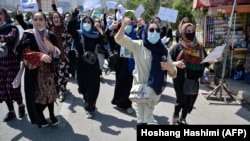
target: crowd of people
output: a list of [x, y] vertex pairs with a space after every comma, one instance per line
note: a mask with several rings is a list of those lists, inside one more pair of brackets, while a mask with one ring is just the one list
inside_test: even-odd
[[[141, 18], [136, 19], [132, 16], [117, 17], [118, 8], [115, 13], [111, 14], [105, 11], [102, 18], [98, 18], [91, 16], [92, 11], [88, 14], [81, 16], [78, 7], [71, 13], [59, 13], [54, 0], [52, 0], [52, 7], [53, 13], [49, 16], [45, 15], [40, 6], [38, 12], [34, 12], [31, 18], [28, 22], [24, 21], [22, 13], [17, 9], [16, 19], [21, 26], [25, 30], [19, 42], [19, 32], [16, 26], [12, 24], [10, 17], [6, 10], [2, 6], [0, 9], [0, 42], [5, 43], [8, 50], [8, 54], [0, 59], [0, 102], [4, 101], [7, 105], [9, 111], [2, 121], [7, 122], [16, 117], [13, 102], [15, 101], [19, 107], [19, 117], [22, 118], [25, 114], [25, 108], [32, 124], [36, 124], [40, 127], [45, 127], [50, 126], [43, 113], [48, 106], [50, 119], [53, 126], [56, 126], [59, 122], [54, 113], [54, 104], [58, 97], [61, 103], [67, 98], [66, 94], [69, 77], [76, 78], [78, 86], [78, 91], [82, 96], [85, 102], [84, 107], [87, 118], [93, 118], [97, 109], [96, 105], [100, 89], [100, 83], [105, 81], [102, 74], [103, 70], [104, 61], [114, 54], [118, 54], [116, 61], [113, 65], [115, 76], [116, 84], [114, 88], [114, 96], [110, 103], [124, 110], [129, 114], [136, 112], [138, 125], [153, 124], [157, 122], [154, 118], [153, 112], [155, 107], [159, 101], [162, 93], [167, 86], [166, 79], [168, 75], [173, 79], [174, 89], [176, 93], [176, 102], [173, 115], [173, 125], [187, 124], [186, 120], [187, 114], [192, 111], [198, 92], [194, 95], [185, 94], [183, 91], [183, 85], [184, 75], [196, 82], [202, 76], [204, 69], [210, 63], [204, 64], [199, 63], [207, 56], [206, 52], [195, 36], [195, 28], [188, 18], [184, 17], [178, 28], [178, 40], [176, 44], [173, 44], [172, 28], [171, 23], [161, 21], [160, 17], [155, 17], [150, 21], [145, 21]], [[129, 98], [131, 88], [137, 84], [147, 84], [151, 90], [151, 99], [146, 103], [132, 103]], [[22, 96], [20, 80], [24, 69], [24, 83], [25, 103]], [[128, 49], [132, 55], [129, 57], [119, 56], [124, 49]], [[164, 42], [162, 38], [169, 38], [169, 42]], [[161, 60], [164, 56], [167, 60]]]

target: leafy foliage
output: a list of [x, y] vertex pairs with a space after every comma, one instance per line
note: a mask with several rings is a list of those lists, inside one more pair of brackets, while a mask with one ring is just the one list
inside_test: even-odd
[[158, 11], [160, 6], [178, 10], [178, 15], [177, 19], [176, 24], [173, 25], [174, 28], [177, 28], [179, 23], [183, 17], [187, 16], [193, 22], [194, 22], [194, 18], [192, 12], [192, 6], [193, 0], [128, 0], [127, 3], [127, 9], [131, 9], [134, 10], [141, 4], [144, 6], [145, 10], [146, 11], [142, 14], [142, 18], [147, 22], [158, 14]]

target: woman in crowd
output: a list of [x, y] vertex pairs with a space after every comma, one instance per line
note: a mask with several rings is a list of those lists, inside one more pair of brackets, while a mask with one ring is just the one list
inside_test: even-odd
[[180, 33], [182, 25], [186, 23], [189, 23], [190, 21], [188, 17], [184, 17], [180, 22], [178, 26], [178, 28], [176, 32], [176, 43], [178, 43], [181, 36], [181, 33]]
[[[95, 64], [90, 64], [84, 61], [82, 57], [83, 57], [84, 52], [95, 52], [97, 44], [104, 44], [104, 38], [99, 23], [94, 21], [91, 17], [87, 16], [83, 17], [80, 24], [80, 30], [78, 33], [77, 24], [77, 16], [79, 12], [79, 11], [76, 7], [76, 9], [72, 15], [75, 15], [69, 23], [67, 28], [69, 33], [71, 34], [74, 40], [78, 54], [78, 57], [76, 61], [77, 67], [77, 74], [78, 90], [80, 94], [83, 94], [83, 97], [85, 101], [85, 105], [84, 107], [86, 111], [86, 117], [90, 119], [93, 115], [96, 108], [96, 104], [99, 92], [100, 86], [100, 69], [99, 62], [98, 58], [94, 63]], [[94, 31], [95, 27], [98, 32]]]
[[[126, 26], [130, 24], [131, 20], [132, 19], [126, 18], [117, 34], [115, 35], [115, 39], [117, 43], [124, 47], [129, 49], [133, 53], [135, 61], [135, 69], [133, 72], [133, 85], [140, 84], [148, 84], [151, 90], [151, 96], [150, 100], [146, 103], [135, 103], [137, 118], [137, 124], [150, 124], [156, 122], [153, 116], [153, 111], [155, 106], [158, 102], [163, 91], [166, 85], [166, 73], [162, 70], [167, 70], [169, 75], [172, 77], [176, 77], [176, 69], [172, 62], [167, 50], [161, 42], [160, 37], [160, 28], [158, 24], [153, 21], [147, 25], [146, 25], [142, 36], [142, 40], [133, 40], [125, 35], [123, 33]], [[162, 62], [162, 56], [165, 56], [167, 58], [167, 62]]]
[[135, 30], [136, 30], [136, 38], [138, 39], [142, 39], [142, 36], [141, 38], [143, 30], [145, 25], [145, 21], [141, 18], [140, 17], [137, 21], [137, 26]]
[[169, 41], [164, 44], [168, 47], [171, 47], [173, 40], [172, 27], [170, 23], [168, 22], [166, 22], [166, 25], [162, 25], [162, 22], [160, 18], [159, 17], [155, 17], [153, 20], [154, 22], [158, 24], [161, 30], [160, 35], [160, 37], [161, 39], [165, 37], [170, 39], [169, 40]]
[[[58, 90], [60, 98], [59, 96], [60, 103], [61, 101], [62, 103], [65, 99], [65, 93], [67, 89], [66, 88], [69, 78], [69, 58], [69, 54], [72, 42], [72, 36], [67, 32], [67, 28], [64, 26], [63, 21], [63, 17], [61, 17], [61, 15], [58, 11], [54, 11], [51, 15], [52, 23], [48, 30], [52, 31], [54, 33], [57, 39], [57, 43], [58, 47], [59, 48], [61, 53], [60, 56], [60, 62], [57, 69], [56, 74], [58, 79], [57, 80]], [[53, 10], [56, 10], [57, 9], [54, 0], [52, 0], [52, 4]]]
[[30, 119], [32, 124], [38, 124], [39, 127], [46, 127], [49, 125], [43, 113], [44, 109], [48, 106], [50, 119], [53, 125], [57, 125], [59, 123], [58, 119], [54, 116], [54, 103], [57, 97], [56, 84], [55, 69], [54, 62], [55, 58], [59, 59], [60, 51], [57, 47], [57, 41], [56, 37], [53, 32], [49, 31], [46, 27], [46, 15], [41, 12], [36, 12], [33, 16], [33, 24], [34, 28], [32, 29], [25, 30], [19, 45], [16, 50], [20, 59], [22, 59], [25, 65], [24, 88], [25, 93], [26, 103]]
[[17, 27], [10, 24], [12, 23], [12, 22], [10, 17], [7, 12], [4, 8], [0, 7], [0, 44], [5, 43], [7, 48], [8, 52], [6, 56], [0, 58], [0, 102], [6, 101], [5, 102], [7, 105], [9, 111], [2, 121], [7, 122], [12, 119], [16, 117], [16, 115], [14, 109], [13, 101], [17, 102], [17, 103], [19, 107], [19, 118], [23, 117], [25, 113], [25, 107], [23, 103], [23, 100], [21, 92], [21, 86], [16, 87], [18, 88], [13, 88], [12, 83], [18, 73], [18, 72], [20, 68], [20, 61], [17, 57], [15, 53], [15, 48], [16, 46], [19, 42], [19, 31]]
[[[100, 68], [99, 73], [100, 71], [100, 80], [103, 84], [104, 81], [104, 78], [102, 74], [102, 73], [104, 66], [105, 56], [106, 52], [107, 52], [104, 44], [97, 44], [95, 52], [96, 52], [99, 63]], [[106, 21], [106, 19], [105, 18], [99, 19], [100, 18], [95, 18], [95, 23], [100, 24], [100, 28], [101, 28], [100, 32], [101, 32], [100, 34], [104, 35], [104, 33], [103, 33], [105, 29]], [[104, 16], [106, 15], [105, 13]]]
[[[195, 28], [193, 24], [189, 23], [186, 23], [182, 25], [181, 30], [181, 36], [180, 41], [176, 45], [171, 48], [170, 53], [172, 59], [178, 70], [177, 73], [177, 77], [173, 79], [174, 88], [176, 93], [176, 102], [173, 117], [173, 124], [176, 125], [183, 124], [187, 124], [186, 120], [187, 114], [191, 112], [195, 103], [198, 93], [198, 91], [196, 92], [197, 94], [193, 95], [189, 95], [183, 92], [184, 77], [186, 77], [193, 80], [198, 82], [198, 79], [203, 75], [204, 69], [205, 67], [209, 65], [209, 63], [201, 63], [204, 58], [207, 55], [204, 48], [197, 40], [195, 36]], [[181, 111], [181, 116], [179, 116], [179, 115]]]
[[[114, 91], [114, 96], [111, 103], [122, 109], [123, 109], [129, 114], [133, 114], [132, 103], [129, 99], [130, 90], [132, 87], [133, 78], [132, 71], [133, 73], [135, 63], [134, 62], [134, 58], [128, 58], [123, 56], [119, 56], [118, 58], [116, 72], [116, 83]], [[136, 39], [136, 34], [134, 28], [134, 24], [132, 21], [125, 27], [124, 32], [124, 34], [134, 40]], [[120, 54], [121, 50], [121, 48], [118, 49], [118, 54]]]

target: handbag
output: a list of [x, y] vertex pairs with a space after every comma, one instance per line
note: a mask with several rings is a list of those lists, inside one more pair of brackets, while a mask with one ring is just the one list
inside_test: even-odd
[[8, 48], [4, 45], [7, 43], [0, 43], [0, 58], [7, 56], [8, 52]]
[[91, 51], [84, 51], [84, 53], [82, 57], [85, 62], [93, 65], [93, 63], [94, 65], [97, 60], [97, 57], [95, 53]]
[[151, 88], [146, 84], [138, 84], [134, 85], [131, 89], [130, 93], [129, 98], [132, 102], [139, 103], [146, 103], [150, 101], [151, 99]]
[[187, 95], [194, 95], [198, 94], [199, 86], [199, 82], [196, 80], [194, 80], [186, 78], [184, 79], [183, 92], [183, 93]]
[[83, 61], [89, 64], [93, 64], [92, 65], [96, 63], [97, 59], [97, 55], [93, 52], [91, 51], [87, 51], [85, 50], [85, 46], [84, 37], [80, 34], [79, 33], [80, 38], [80, 42], [82, 46], [83, 49], [83, 53], [82, 57]]

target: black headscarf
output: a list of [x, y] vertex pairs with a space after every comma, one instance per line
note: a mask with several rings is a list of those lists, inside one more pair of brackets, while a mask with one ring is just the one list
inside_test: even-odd
[[9, 27], [10, 27], [12, 22], [11, 18], [7, 12], [6, 9], [0, 7], [0, 10], [3, 10], [5, 16], [5, 20], [6, 24], [0, 27], [0, 33], [3, 33], [3, 29], [4, 30]]
[[[99, 33], [94, 31], [95, 30], [94, 25], [95, 24], [93, 19], [91, 17], [87, 16], [83, 17], [82, 21], [81, 19], [80, 28], [81, 34], [87, 37], [92, 38], [99, 38], [100, 37]], [[84, 21], [86, 18], [89, 18], [91, 22], [91, 28], [89, 32], [88, 30], [88, 32], [84, 30], [82, 25]]]
[[17, 27], [12, 25], [12, 21], [11, 18], [8, 13], [6, 9], [0, 7], [0, 10], [3, 10], [5, 16], [5, 20], [6, 24], [0, 27], [0, 34], [3, 35], [7, 35], [11, 27], [12, 28], [16, 28], [17, 30], [17, 39], [16, 37], [13, 50], [15, 53], [15, 48], [19, 42], [19, 31]]
[[162, 56], [166, 56], [167, 58], [168, 52], [164, 45], [162, 44], [161, 39], [156, 43], [155, 44], [151, 44], [147, 39], [148, 36], [147, 33], [150, 22], [149, 24], [145, 26], [143, 31], [142, 36], [143, 43], [146, 48], [151, 51], [152, 56], [150, 72], [149, 76], [148, 85], [155, 91], [157, 95], [161, 94], [164, 89], [166, 85], [165, 76], [165, 74], [163, 70], [161, 70], [160, 62], [162, 61]]

